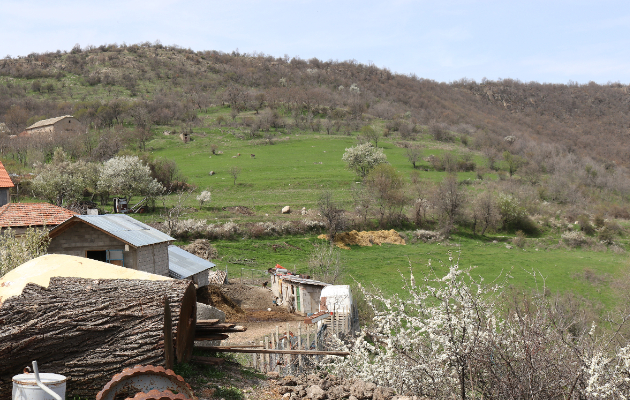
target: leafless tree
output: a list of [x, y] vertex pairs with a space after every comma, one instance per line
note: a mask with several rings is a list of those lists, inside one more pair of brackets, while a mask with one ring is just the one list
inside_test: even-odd
[[446, 177], [442, 183], [438, 187], [434, 194], [432, 204], [442, 216], [442, 223], [446, 229], [450, 229], [454, 224], [456, 218], [460, 215], [462, 207], [465, 201], [465, 197], [458, 184], [456, 175], [453, 174]]
[[232, 176], [234, 185], [236, 184], [236, 181], [241, 171], [241, 169], [240, 168], [236, 166], [231, 166], [229, 172], [231, 176]]
[[480, 194], [475, 201], [473, 207], [473, 217], [474, 221], [473, 232], [476, 233], [476, 225], [479, 224], [481, 228], [481, 235], [483, 236], [488, 228], [496, 227], [501, 221], [501, 217], [496, 200], [491, 192], [487, 191]]
[[332, 191], [327, 190], [322, 192], [318, 200], [318, 207], [320, 215], [324, 219], [324, 223], [326, 226], [330, 243], [333, 244], [338, 233], [343, 231], [346, 225], [345, 212], [333, 198]]
[[341, 262], [341, 251], [331, 244], [327, 245], [318, 245], [311, 254], [308, 263], [309, 271], [313, 278], [334, 285], [343, 277], [343, 266]]

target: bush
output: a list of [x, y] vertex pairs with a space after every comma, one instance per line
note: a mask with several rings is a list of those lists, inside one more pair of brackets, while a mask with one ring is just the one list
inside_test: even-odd
[[512, 244], [517, 247], [522, 248], [524, 248], [527, 240], [523, 231], [520, 230], [516, 232], [516, 236], [512, 239]]
[[595, 232], [595, 228], [591, 225], [589, 216], [584, 214], [580, 214], [577, 219], [580, 230], [586, 234], [587, 235], [593, 235]]
[[445, 239], [443, 233], [437, 231], [421, 230], [417, 230], [412, 233], [414, 240], [419, 240], [426, 243], [431, 242], [439, 242]]
[[590, 244], [583, 232], [579, 231], [572, 231], [570, 232], [566, 232], [561, 235], [561, 239], [563, 243], [565, 243], [568, 247], [573, 248], [578, 248]]

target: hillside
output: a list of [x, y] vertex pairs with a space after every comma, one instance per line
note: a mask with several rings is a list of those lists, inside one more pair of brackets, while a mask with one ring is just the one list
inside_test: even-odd
[[[606, 162], [627, 166], [629, 145], [624, 139], [630, 132], [629, 101], [628, 86], [620, 84], [596, 85], [525, 83], [511, 80], [475, 82], [464, 79], [447, 84], [411, 76], [393, 74], [388, 70], [351, 61], [338, 62], [292, 58], [275, 58], [261, 54], [226, 54], [212, 51], [196, 52], [180, 48], [145, 43], [138, 45], [105, 45], [83, 49], [76, 47], [68, 53], [59, 51], [0, 61], [0, 114], [13, 132], [19, 132], [27, 122], [64, 113], [73, 114], [92, 126], [107, 127], [122, 122], [123, 103], [143, 104], [158, 124], [187, 124], [194, 123], [195, 112], [212, 104], [228, 104], [237, 109], [281, 108], [326, 117], [334, 121], [363, 113], [390, 121], [390, 131], [399, 131], [401, 118], [409, 124], [445, 123], [464, 134], [482, 136], [479, 146], [500, 148], [502, 139], [512, 135], [520, 139], [521, 146], [544, 145]], [[14, 112], [8, 113], [13, 105], [26, 109], [25, 113]], [[346, 112], [335, 114], [339, 108]]]
[[[262, 54], [199, 52], [147, 43], [127, 46], [109, 45], [0, 60], [0, 119], [7, 127], [0, 137], [1, 159], [11, 173], [37, 172], [46, 166], [71, 171], [72, 162], [80, 161], [96, 172], [112, 156], [137, 155], [150, 165], [151, 174], [172, 193], [155, 198], [147, 213], [134, 216], [160, 227], [184, 242], [203, 237], [213, 241], [223, 264], [237, 277], [243, 267], [264, 270], [278, 262], [307, 273], [310, 256], [325, 242], [315, 238], [331, 226], [322, 215], [322, 194], [329, 190], [333, 206], [342, 211], [346, 230], [398, 229], [409, 245], [357, 248], [341, 254], [349, 283], [352, 276], [365, 282], [376, 282], [388, 293], [400, 291], [400, 277], [390, 272], [413, 265], [418, 275], [444, 272], [453, 253], [461, 255], [463, 262], [481, 266], [477, 272], [491, 279], [511, 266], [516, 288], [534, 288], [536, 284], [529, 271], [539, 268], [553, 292], [571, 292], [590, 300], [597, 311], [615, 309], [626, 285], [630, 181], [625, 137], [629, 126], [627, 85], [551, 85], [513, 81], [440, 83], [349, 61], [343, 62], [268, 57]], [[86, 128], [86, 135], [48, 138], [11, 137], [38, 120], [72, 113]], [[384, 154], [391, 168], [363, 178], [347, 168], [342, 158], [346, 149], [367, 141]], [[97, 203], [103, 211], [111, 211], [113, 193], [97, 185], [97, 175], [80, 190], [79, 198]], [[73, 207], [68, 198], [43, 195], [24, 174], [21, 193]], [[212, 191], [211, 200], [202, 206], [195, 198], [204, 190]], [[287, 204], [294, 211], [288, 215], [279, 212]], [[182, 142], [179, 133], [190, 134], [190, 142]], [[443, 233], [437, 242], [426, 236]]]

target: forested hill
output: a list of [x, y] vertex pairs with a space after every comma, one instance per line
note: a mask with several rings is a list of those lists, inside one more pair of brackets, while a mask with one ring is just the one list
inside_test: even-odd
[[70, 51], [59, 51], [0, 60], [0, 120], [5, 122], [10, 133], [20, 133], [29, 122], [70, 113], [94, 128], [113, 126], [126, 120], [134, 124], [193, 125], [198, 111], [212, 104], [229, 104], [235, 112], [270, 108], [317, 118], [323, 130], [349, 129], [352, 120], [376, 117], [389, 121], [386, 133], [399, 133], [403, 136], [432, 126], [471, 137], [478, 148], [499, 152], [505, 147], [504, 137], [513, 136], [518, 139], [511, 151], [525, 155], [531, 160], [549, 157], [560, 152], [590, 157], [609, 166], [628, 165], [630, 122], [628, 84], [546, 84], [509, 80], [476, 82], [464, 79], [449, 83], [440, 83], [424, 78], [393, 73], [389, 69], [348, 61], [323, 61], [316, 59], [276, 58], [262, 54], [223, 53], [215, 51], [194, 51], [173, 46], [146, 43], [135, 45], [105, 45], [83, 49], [77, 46]]

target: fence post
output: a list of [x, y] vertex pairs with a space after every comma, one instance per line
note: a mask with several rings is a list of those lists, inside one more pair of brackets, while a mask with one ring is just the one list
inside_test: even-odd
[[[265, 353], [264, 352], [263, 357], [264, 367], [262, 372], [268, 372], [269, 362], [269, 354]], [[266, 336], [265, 335], [263, 346], [264, 344], [264, 349], [268, 349], [269, 345], [268, 337]]]
[[[301, 323], [298, 323], [298, 348], [299, 350], [303, 350], [302, 345], [303, 345], [302, 338], [302, 330]], [[298, 357], [298, 361], [299, 371], [297, 372], [301, 372], [303, 365], [302, 355], [299, 355]]]

